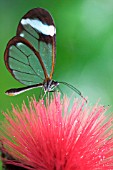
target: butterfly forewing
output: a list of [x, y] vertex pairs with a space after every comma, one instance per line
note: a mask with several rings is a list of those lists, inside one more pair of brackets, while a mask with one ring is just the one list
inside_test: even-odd
[[40, 8], [37, 8], [30, 11], [25, 15], [22, 18], [19, 23], [17, 30], [17, 36], [19, 36], [23, 37], [31, 43], [34, 47], [40, 54], [42, 60], [47, 73], [46, 78], [48, 77], [51, 79], [53, 74], [55, 61], [56, 49], [55, 45], [56, 45], [55, 39], [56, 37], [56, 30], [53, 19], [52, 18], [50, 14], [45, 10]]

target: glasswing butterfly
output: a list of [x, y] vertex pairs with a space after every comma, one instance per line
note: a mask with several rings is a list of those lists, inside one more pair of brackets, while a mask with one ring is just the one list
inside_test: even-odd
[[13, 96], [34, 88], [38, 88], [41, 87], [43, 88], [45, 93], [47, 92], [54, 91], [56, 87], [58, 87], [60, 83], [66, 85], [77, 93], [83, 98], [83, 97], [80, 91], [73, 86], [65, 82], [58, 82], [53, 80], [52, 78], [54, 70], [56, 54], [56, 30], [55, 25], [53, 19], [48, 11], [44, 9], [40, 8], [34, 8], [24, 15], [21, 19], [17, 28], [16, 36], [11, 39], [8, 43], [5, 52], [4, 56], [5, 64], [8, 70], [12, 75], [13, 77], [23, 84], [27, 86], [26, 87], [10, 89], [5, 92], [7, 95]]

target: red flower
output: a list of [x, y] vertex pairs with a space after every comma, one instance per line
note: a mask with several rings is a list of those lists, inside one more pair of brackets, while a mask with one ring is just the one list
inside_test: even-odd
[[63, 100], [60, 99], [60, 95], [54, 97], [50, 102], [47, 97], [45, 105], [42, 100], [38, 102], [34, 99], [33, 101], [29, 103], [29, 110], [24, 103], [22, 110], [13, 107], [12, 113], [4, 113], [5, 119], [0, 128], [0, 138], [3, 144], [2, 151], [6, 156], [6, 158], [2, 158], [4, 165], [9, 166], [18, 166], [22, 167], [26, 169], [45, 170], [109, 170], [113, 169], [113, 143], [112, 132], [113, 134], [112, 124], [113, 118], [106, 119], [105, 113], [107, 109], [105, 107], [96, 105], [92, 108], [79, 100], [75, 100], [72, 107], [70, 107], [70, 102], [65, 96]]

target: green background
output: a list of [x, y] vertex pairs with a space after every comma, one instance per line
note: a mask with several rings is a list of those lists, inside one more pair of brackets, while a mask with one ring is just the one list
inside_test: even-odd
[[[113, 95], [113, 30], [113, 0], [70, 0], [72, 1], [66, 0], [11, 0], [0, 0], [0, 111], [11, 109], [11, 103], [15, 105], [21, 105], [23, 100], [28, 101], [27, 96], [33, 96], [34, 93], [38, 99], [39, 89], [35, 89], [14, 97], [7, 96], [4, 92], [8, 89], [16, 87], [22, 87], [23, 85], [14, 79], [11, 75], [6, 68], [4, 64], [4, 51], [9, 40], [15, 35], [18, 23], [21, 17], [32, 8], [40, 7], [45, 8], [51, 13], [55, 21], [56, 26], [57, 30], [57, 53], [55, 70], [53, 78], [54, 80], [65, 81], [73, 85], [81, 91], [83, 95], [88, 97], [90, 103], [94, 103], [100, 98], [102, 104], [107, 105], [112, 105]], [[68, 87], [63, 86], [61, 87], [65, 94], [74, 93], [67, 88]], [[76, 94], [77, 98], [79, 96]]]
[[[0, 0], [0, 112], [5, 111], [8, 109], [11, 110], [11, 104], [17, 105], [15, 104], [21, 105], [22, 101], [28, 102], [27, 96], [33, 96], [34, 93], [38, 99], [39, 91], [40, 90], [36, 89], [32, 90], [15, 97], [6, 96], [4, 92], [8, 89], [16, 87], [22, 87], [22, 84], [15, 80], [7, 70], [4, 64], [4, 51], [9, 40], [15, 35], [17, 26], [20, 19], [26, 12], [33, 8], [39, 7], [46, 8], [52, 15], [55, 21], [57, 30], [57, 54], [55, 70], [53, 79], [67, 82], [72, 84], [82, 92], [84, 96], [87, 96], [91, 104], [95, 103], [100, 97], [101, 103], [106, 106], [108, 105], [112, 106], [113, 96], [113, 0], [48, 0]], [[71, 92], [66, 86], [61, 86], [65, 94], [71, 94]], [[2, 114], [0, 117], [2, 118]]]

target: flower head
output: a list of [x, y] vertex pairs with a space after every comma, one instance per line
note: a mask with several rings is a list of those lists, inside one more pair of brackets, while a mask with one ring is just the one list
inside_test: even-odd
[[46, 101], [46, 105], [41, 99], [38, 103], [34, 98], [29, 104], [29, 109], [24, 103], [21, 110], [18, 108], [12, 107], [12, 113], [4, 113], [5, 119], [0, 128], [0, 138], [3, 144], [2, 152], [9, 156], [1, 160], [6, 165], [10, 165], [19, 166], [27, 169], [44, 170], [98, 170], [109, 170], [113, 169], [113, 152], [112, 123], [113, 119], [111, 116], [107, 121], [105, 114], [106, 110], [107, 110], [104, 106], [100, 106], [97, 104], [92, 108], [77, 98], [73, 103], [72, 107], [70, 107], [70, 101], [65, 97], [61, 100], [59, 95], [52, 97], [54, 98], [50, 101], [47, 97]]

